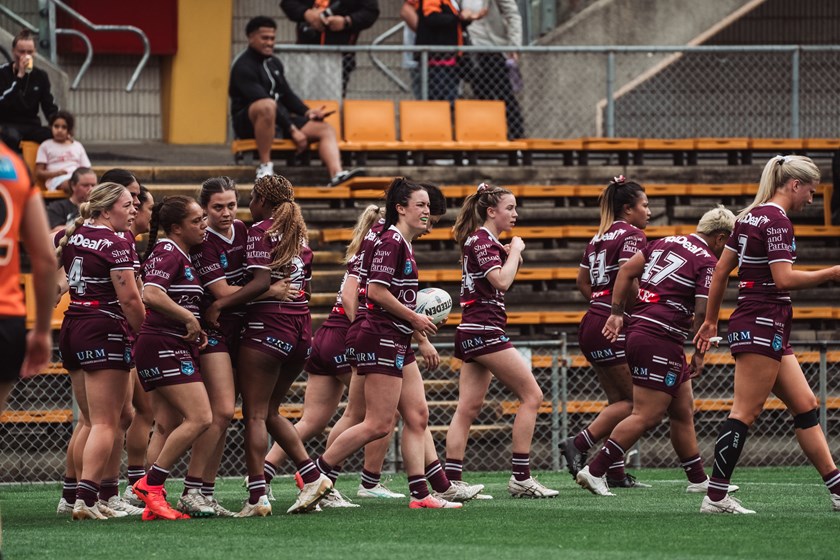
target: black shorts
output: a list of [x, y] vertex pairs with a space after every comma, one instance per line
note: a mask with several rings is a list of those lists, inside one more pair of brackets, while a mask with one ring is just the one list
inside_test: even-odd
[[0, 382], [12, 382], [19, 379], [20, 371], [25, 356], [26, 344], [25, 317], [5, 317], [0, 319], [0, 355], [2, 359], [0, 363]]
[[[244, 109], [232, 115], [232, 124], [234, 132], [236, 138], [243, 139], [252, 139], [255, 135], [253, 125], [248, 116], [248, 110]], [[290, 118], [293, 124], [300, 129], [308, 122], [308, 117], [292, 115]], [[279, 112], [275, 128], [275, 138], [286, 138], [284, 130], [279, 121]]]

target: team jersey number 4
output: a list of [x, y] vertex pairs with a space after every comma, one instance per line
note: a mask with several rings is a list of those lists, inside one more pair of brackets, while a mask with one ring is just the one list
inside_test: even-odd
[[662, 260], [665, 262], [657, 269], [657, 265], [663, 255], [664, 251], [658, 250], [652, 252], [649, 262], [646, 265], [641, 280], [653, 285], [657, 285], [672, 274], [676, 273], [682, 266], [686, 264], [687, 260], [679, 255], [672, 252], [667, 253]]
[[75, 257], [71, 265], [67, 275], [69, 287], [74, 290], [75, 294], [81, 296], [85, 294], [86, 284], [82, 277], [83, 263], [83, 257]]

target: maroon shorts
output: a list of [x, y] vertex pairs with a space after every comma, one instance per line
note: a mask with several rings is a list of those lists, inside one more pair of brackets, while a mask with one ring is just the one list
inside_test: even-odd
[[589, 311], [585, 315], [580, 325], [578, 334], [580, 349], [590, 364], [600, 366], [612, 366], [626, 363], [625, 352], [625, 335], [621, 334], [615, 343], [611, 342], [601, 333], [609, 315], [596, 314]]
[[750, 353], [763, 355], [781, 361], [782, 356], [794, 354], [789, 342], [792, 320], [792, 306], [788, 304], [780, 304], [747, 300], [738, 303], [728, 322], [728, 341], [732, 355], [736, 355], [740, 353]]
[[456, 329], [454, 356], [466, 363], [473, 362], [476, 357], [505, 350], [513, 347], [509, 339], [503, 331], [491, 331], [481, 332]]
[[240, 337], [244, 321], [244, 316], [240, 315], [226, 315], [221, 316], [219, 320], [220, 325], [220, 329], [205, 328], [209, 342], [206, 347], [200, 351], [201, 355], [224, 352], [230, 354], [232, 363], [236, 365], [236, 356], [238, 349]]
[[59, 337], [59, 351], [65, 369], [72, 371], [78, 370], [91, 371], [110, 369], [130, 371], [132, 362], [132, 349], [128, 335], [129, 329], [125, 320], [113, 318], [103, 313], [95, 316], [80, 318], [64, 317]]
[[346, 350], [345, 340], [347, 331], [347, 327], [337, 327], [321, 326], [316, 332], [313, 340], [311, 353], [303, 369], [310, 374], [317, 375], [335, 376], [352, 373]]
[[631, 372], [633, 384], [639, 386], [664, 392], [675, 397], [681, 384], [688, 380], [690, 373], [686, 362], [684, 349], [683, 345], [672, 340], [664, 333], [658, 335], [641, 329], [631, 330], [627, 333], [626, 348], [626, 359]]
[[345, 339], [345, 350], [350, 366], [355, 368], [357, 365], [355, 354], [356, 340], [361, 327], [364, 322], [364, 316], [357, 315], [355, 320], [351, 324], [346, 332]]
[[414, 354], [411, 348], [411, 335], [390, 331], [386, 333], [370, 331], [367, 327], [368, 323], [366, 321], [359, 331], [356, 340], [355, 354], [357, 365], [357, 374], [362, 375], [377, 373], [401, 378], [404, 366], [415, 361]]
[[135, 346], [135, 357], [138, 376], [145, 391], [151, 391], [158, 387], [195, 382], [202, 382], [199, 366], [199, 352], [197, 344], [188, 342], [176, 336], [150, 333], [142, 333], [138, 336]]
[[240, 347], [248, 347], [262, 352], [271, 356], [280, 362], [289, 363], [300, 362], [301, 368], [310, 354], [312, 337], [311, 332], [311, 317], [310, 313], [295, 315], [289, 315], [275, 312], [249, 310], [245, 323], [240, 342]]

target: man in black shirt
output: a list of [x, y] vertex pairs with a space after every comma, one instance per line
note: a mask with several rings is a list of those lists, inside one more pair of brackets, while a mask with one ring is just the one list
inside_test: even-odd
[[232, 66], [229, 88], [232, 122], [236, 138], [255, 138], [260, 162], [257, 172], [257, 178], [274, 173], [270, 156], [272, 141], [277, 136], [291, 139], [296, 145], [299, 152], [306, 150], [310, 142], [317, 142], [319, 154], [331, 177], [330, 185], [335, 186], [358, 174], [358, 170], [343, 171], [335, 130], [323, 120], [327, 115], [320, 109], [309, 109], [293, 91], [286, 80], [282, 63], [273, 53], [276, 36], [276, 23], [270, 17], [258, 16], [249, 21], [246, 27], [249, 47], [238, 55]]
[[80, 213], [79, 208], [80, 204], [87, 201], [91, 190], [97, 183], [96, 173], [92, 169], [85, 167], [79, 167], [72, 174], [69, 180], [70, 197], [66, 199], [57, 200], [47, 205], [47, 213], [50, 229], [54, 232], [68, 226], [77, 219]]
[[34, 66], [35, 44], [34, 35], [28, 30], [24, 29], [15, 36], [12, 43], [13, 63], [0, 66], [0, 132], [0, 138], [11, 148], [19, 152], [21, 139], [40, 143], [52, 137], [50, 129], [42, 125], [39, 115], [39, 107], [47, 119], [58, 110], [52, 94], [49, 78], [46, 72]]

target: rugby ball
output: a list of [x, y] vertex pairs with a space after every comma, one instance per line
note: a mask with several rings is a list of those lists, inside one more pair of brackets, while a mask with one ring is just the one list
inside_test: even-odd
[[417, 302], [415, 310], [418, 313], [424, 314], [430, 317], [436, 325], [443, 323], [448, 317], [451, 311], [453, 303], [449, 294], [444, 290], [437, 288], [425, 288], [417, 292]]

